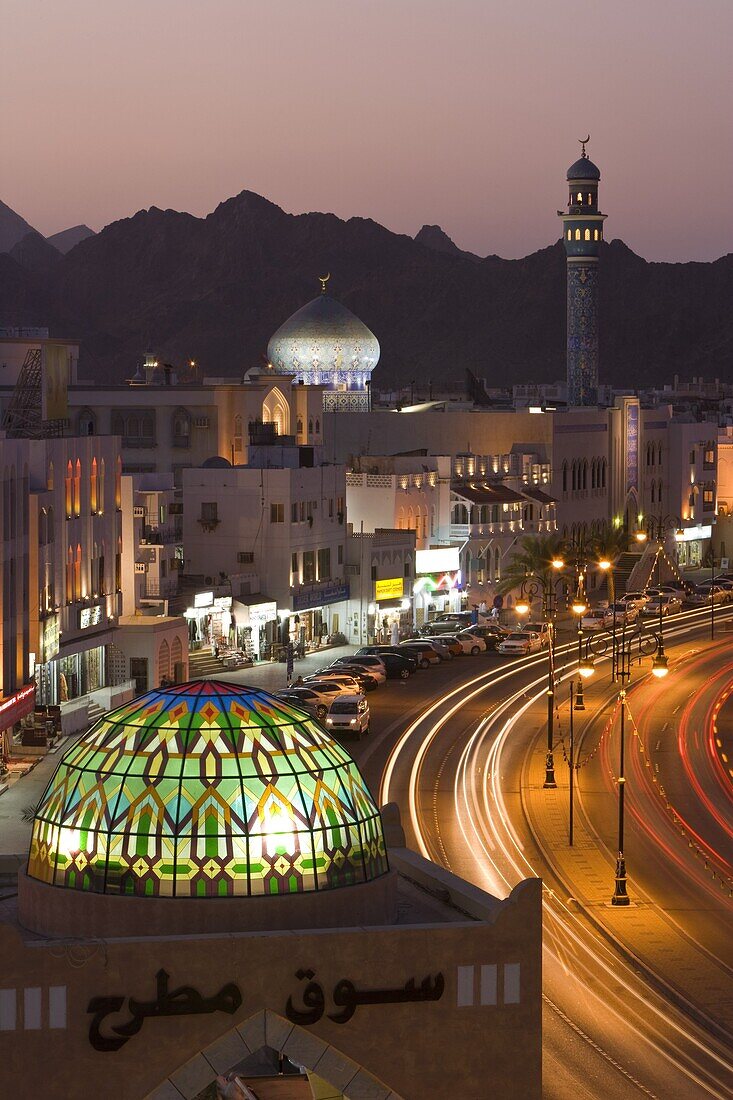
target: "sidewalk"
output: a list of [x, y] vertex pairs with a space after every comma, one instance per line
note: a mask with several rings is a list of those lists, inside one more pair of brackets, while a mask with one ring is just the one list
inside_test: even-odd
[[[729, 983], [718, 967], [665, 918], [664, 911], [645, 899], [620, 908], [611, 905], [615, 870], [615, 854], [604, 848], [576, 800], [573, 848], [568, 845], [568, 811], [569, 801], [568, 770], [559, 747], [555, 753], [556, 790], [544, 789], [546, 745], [546, 728], [540, 708], [532, 708], [526, 717], [537, 722], [538, 731], [531, 754], [526, 758], [521, 781], [521, 794], [524, 813], [538, 850], [566, 896], [574, 899], [594, 927], [634, 964], [644, 970], [655, 984], [682, 1008], [708, 1026], [733, 1032], [733, 1001]], [[612, 696], [610, 691], [584, 718], [584, 722], [591, 721]], [[632, 898], [639, 895], [630, 877], [629, 893]]]
[[[273, 692], [283, 690], [287, 688], [286, 664], [278, 662], [267, 662], [230, 672], [222, 672], [217, 679], [227, 682], [250, 686]], [[328, 665], [342, 656], [353, 654], [358, 646], [345, 646], [337, 647], [331, 646], [309, 653], [303, 658], [294, 660], [293, 678], [311, 676], [315, 671]]]

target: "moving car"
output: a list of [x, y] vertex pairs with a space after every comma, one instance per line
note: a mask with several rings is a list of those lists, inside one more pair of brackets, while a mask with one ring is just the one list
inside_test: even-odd
[[375, 645], [361, 647], [354, 655], [354, 659], [359, 659], [363, 656], [375, 655], [381, 658], [385, 666], [388, 678], [400, 678], [405, 679], [418, 669], [418, 662], [416, 657], [407, 653], [404, 649], [400, 650], [397, 646]]
[[344, 694], [334, 699], [329, 709], [325, 722], [326, 727], [334, 731], [355, 732], [358, 738], [370, 732], [370, 712], [369, 705], [363, 694]]
[[647, 603], [643, 609], [643, 615], [652, 617], [660, 615], [660, 604], [661, 606], [661, 615], [665, 616], [679, 612], [682, 608], [682, 600], [677, 596], [666, 594], [656, 595]]
[[542, 643], [538, 634], [534, 632], [524, 631], [512, 633], [502, 642], [497, 647], [497, 652], [506, 655], [528, 655], [534, 652], [539, 652], [542, 648]]

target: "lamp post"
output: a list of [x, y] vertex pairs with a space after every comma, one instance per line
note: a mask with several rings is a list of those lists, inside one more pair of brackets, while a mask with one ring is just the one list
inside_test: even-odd
[[669, 672], [662, 636], [653, 635], [643, 639], [640, 633], [627, 639], [624, 622], [616, 667], [622, 687], [619, 693], [620, 711], [620, 731], [618, 784], [619, 788], [618, 811], [618, 838], [614, 893], [610, 903], [615, 906], [628, 906], [630, 902], [627, 890], [627, 877], [624, 841], [625, 781], [625, 715], [626, 683], [631, 676], [634, 642], [638, 642], [639, 663], [642, 655], [657, 651], [652, 664], [652, 672], [658, 678], [662, 678]]
[[[555, 685], [555, 625], [554, 618], [557, 607], [555, 588], [558, 581], [546, 577], [544, 583], [526, 577], [521, 586], [519, 599], [515, 605], [515, 609], [520, 617], [529, 613], [531, 601], [538, 593], [542, 592], [542, 613], [549, 626], [548, 655], [546, 773], [543, 788], [554, 790], [557, 786], [554, 769], [554, 707]], [[555, 569], [561, 569], [564, 564], [560, 559], [554, 559], [551, 566]]]

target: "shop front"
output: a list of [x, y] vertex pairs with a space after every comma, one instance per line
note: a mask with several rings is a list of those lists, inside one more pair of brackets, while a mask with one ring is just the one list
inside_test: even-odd
[[4, 760], [9, 757], [12, 746], [13, 735], [16, 725], [34, 713], [36, 702], [36, 685], [33, 683], [25, 686], [16, 692], [6, 697], [0, 699], [0, 760]]
[[213, 646], [215, 642], [228, 639], [232, 620], [232, 596], [216, 596], [213, 590], [205, 590], [194, 594], [192, 603], [183, 613], [188, 625], [189, 650], [194, 651]]
[[367, 631], [370, 642], [394, 644], [401, 639], [409, 637], [413, 632], [413, 620], [412, 599], [406, 591], [404, 577], [387, 578], [374, 581], [373, 601], [368, 606]]
[[278, 619], [276, 602], [260, 594], [251, 597], [251, 602], [245, 600], [235, 600], [232, 607], [231, 622], [229, 629], [229, 641], [239, 649], [251, 660], [256, 661], [266, 659], [272, 646], [278, 642]]
[[106, 650], [112, 641], [112, 632], [107, 628], [107, 612], [105, 599], [82, 607], [68, 608], [69, 616], [62, 638], [59, 614], [51, 614], [44, 619], [41, 627], [40, 648], [34, 674], [37, 689], [38, 703], [44, 706], [55, 706], [87, 694], [108, 684], [106, 661]]
[[279, 611], [283, 643], [290, 642], [303, 651], [320, 647], [329, 636], [343, 632], [346, 626], [346, 602], [349, 598], [349, 583], [339, 582], [305, 585], [293, 591], [290, 610]]
[[706, 555], [710, 547], [712, 536], [712, 525], [697, 525], [679, 529], [675, 536], [677, 551], [678, 567], [683, 568], [694, 569], [701, 568], [705, 562]]
[[442, 547], [436, 549], [420, 550], [416, 551], [416, 578], [413, 590], [415, 609], [415, 622], [418, 627], [441, 613], [452, 612], [461, 610], [465, 601], [462, 572], [460, 568], [459, 547]]

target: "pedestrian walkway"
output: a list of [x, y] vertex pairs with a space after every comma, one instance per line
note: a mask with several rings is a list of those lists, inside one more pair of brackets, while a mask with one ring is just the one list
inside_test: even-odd
[[[633, 964], [640, 965], [681, 1007], [733, 1034], [733, 1002], [728, 976], [667, 917], [662, 909], [643, 897], [629, 877], [629, 894], [633, 901], [627, 908], [611, 906], [615, 877], [615, 855], [603, 846], [592, 826], [576, 802], [573, 848], [568, 844], [569, 800], [568, 768], [560, 749], [555, 752], [556, 789], [544, 789], [546, 754], [546, 726], [542, 724], [543, 710], [537, 706], [526, 716], [537, 721], [538, 730], [532, 753], [526, 758], [521, 784], [523, 809], [536, 845], [565, 897], [574, 898], [597, 930], [612, 941]], [[584, 715], [584, 721], [592, 720], [610, 700], [610, 690]]]
[[[285, 662], [261, 662], [260, 663], [244, 669], [218, 674], [216, 678], [228, 682], [260, 688], [272, 692], [283, 690], [287, 688], [287, 671]], [[339, 647], [325, 647], [309, 653], [303, 658], [294, 660], [292, 679], [309, 676], [343, 656], [353, 654], [357, 646], [341, 646]]]

